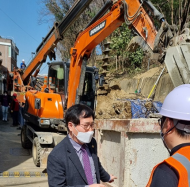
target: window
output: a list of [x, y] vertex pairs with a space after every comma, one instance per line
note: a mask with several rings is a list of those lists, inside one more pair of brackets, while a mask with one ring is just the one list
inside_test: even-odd
[[57, 93], [62, 92], [60, 93], [64, 93], [65, 89], [64, 91], [64, 69], [62, 65], [53, 65], [50, 67], [49, 74], [49, 78], [48, 80], [50, 81], [48, 81], [50, 85], [50, 88], [55, 89], [56, 94]]
[[8, 57], [11, 57], [11, 53], [12, 49], [10, 45], [8, 48], [9, 51], [8, 54], [9, 52]]
[[93, 82], [92, 77], [92, 73], [90, 73], [86, 72], [85, 77], [84, 85], [83, 90], [83, 95], [86, 95], [92, 92], [93, 91], [92, 84], [93, 86], [92, 80]]

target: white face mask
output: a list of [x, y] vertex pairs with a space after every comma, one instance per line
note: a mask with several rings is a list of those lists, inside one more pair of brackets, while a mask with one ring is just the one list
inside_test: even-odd
[[77, 136], [73, 133], [78, 140], [82, 143], [90, 143], [92, 139], [94, 132], [94, 131], [83, 132], [79, 132], [75, 127], [74, 125], [73, 125], [75, 129], [76, 129], [78, 133]]

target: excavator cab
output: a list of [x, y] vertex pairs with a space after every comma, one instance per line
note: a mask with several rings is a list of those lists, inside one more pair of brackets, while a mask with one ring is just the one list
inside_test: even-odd
[[69, 69], [69, 63], [68, 63], [61, 61], [56, 61], [58, 62], [53, 62], [49, 64], [48, 78], [47, 91], [49, 93], [55, 93], [60, 95], [62, 104], [64, 111], [66, 108], [67, 90], [68, 81]]
[[48, 80], [49, 90], [54, 93], [65, 94], [63, 95], [67, 94], [65, 92], [65, 76], [67, 72], [66, 71], [67, 68], [65, 68], [64, 63], [60, 62], [61, 63], [57, 62], [54, 65], [54, 63], [50, 65], [49, 70], [48, 76]]
[[[49, 66], [48, 78], [48, 82], [49, 88], [48, 92], [60, 94], [62, 99], [63, 107], [65, 109], [66, 109], [66, 105], [65, 105], [67, 101], [66, 102], [68, 92], [67, 87], [68, 87], [69, 73], [70, 63], [64, 62], [52, 62]], [[88, 106], [94, 110], [95, 95], [96, 91], [95, 75], [97, 72], [98, 71], [97, 68], [93, 67], [86, 67], [85, 77], [84, 81], [83, 90], [82, 94], [80, 98], [80, 103], [84, 104]]]
[[[48, 82], [49, 88], [48, 92], [60, 94], [62, 99], [63, 107], [65, 110], [66, 108], [66, 102], [68, 91], [67, 89], [68, 87], [69, 73], [70, 63], [64, 62], [52, 62], [49, 66], [48, 78]], [[93, 67], [86, 67], [85, 77], [84, 81], [83, 90], [82, 94], [80, 98], [80, 103], [84, 104], [88, 106], [94, 110], [95, 94], [96, 90], [95, 75], [97, 72], [97, 68]]]

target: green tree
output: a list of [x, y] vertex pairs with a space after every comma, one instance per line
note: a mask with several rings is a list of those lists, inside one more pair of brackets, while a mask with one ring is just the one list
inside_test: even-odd
[[118, 61], [120, 56], [124, 62], [124, 66], [132, 69], [141, 68], [141, 64], [143, 57], [143, 53], [142, 49], [138, 48], [137, 49], [135, 52], [131, 52], [127, 50], [127, 47], [129, 43], [134, 36], [134, 35], [132, 32], [125, 23], [122, 26], [115, 30], [111, 36], [111, 45], [112, 53], [110, 53], [114, 56], [117, 56]]
[[[184, 27], [185, 23], [189, 22], [190, 18], [190, 14], [189, 10], [190, 2], [189, 0], [165, 0], [167, 1], [159, 0], [151, 0], [151, 1], [155, 6], [165, 17], [165, 18], [169, 24], [174, 24], [178, 26], [180, 30], [181, 31]], [[188, 26], [189, 28], [189, 23]]]

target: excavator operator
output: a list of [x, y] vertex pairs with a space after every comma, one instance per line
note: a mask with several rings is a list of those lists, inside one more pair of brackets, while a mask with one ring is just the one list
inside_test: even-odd
[[159, 120], [161, 128], [161, 137], [165, 146], [169, 152], [170, 157], [165, 160], [154, 167], [149, 180], [147, 187], [189, 187], [190, 185], [190, 125], [190, 114], [189, 110], [190, 102], [190, 84], [184, 84], [177, 87], [167, 95], [165, 99], [162, 107], [160, 113], [163, 117]]
[[[58, 65], [55, 65], [50, 68], [49, 79], [49, 85], [51, 90], [56, 93], [64, 94], [65, 87], [64, 82], [64, 70], [62, 66]], [[50, 80], [51, 77], [51, 82]]]

